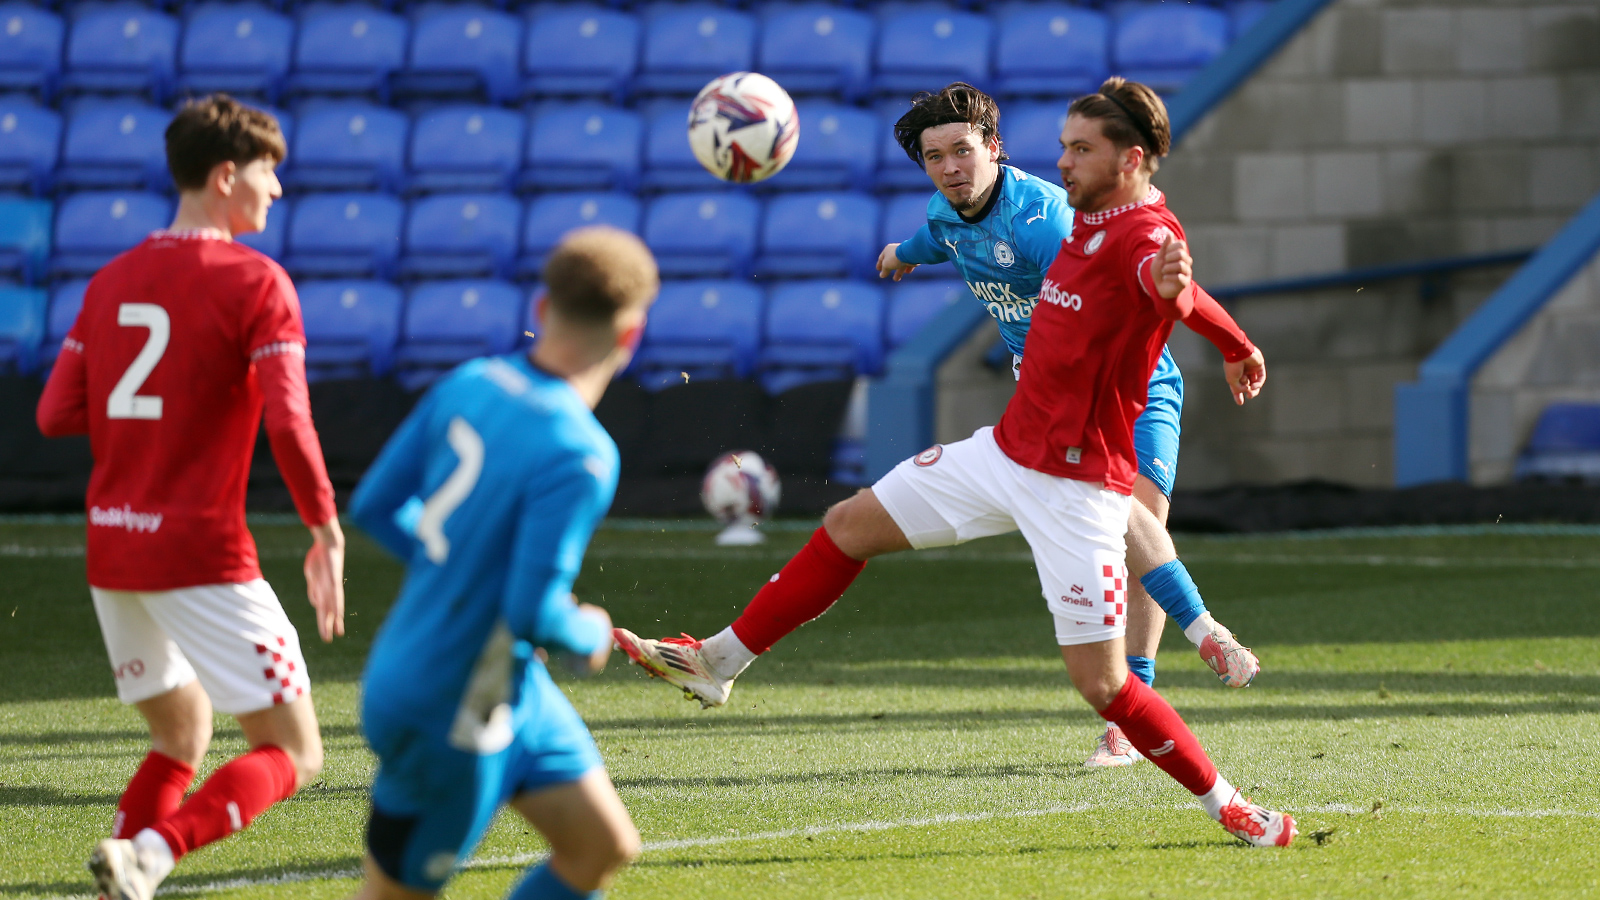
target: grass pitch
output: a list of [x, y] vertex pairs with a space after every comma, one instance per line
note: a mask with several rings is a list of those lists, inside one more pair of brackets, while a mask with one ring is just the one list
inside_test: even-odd
[[[1600, 534], [1505, 531], [1254, 539], [1181, 538], [1178, 544], [1215, 614], [1260, 653], [1265, 671], [1247, 691], [1222, 688], [1174, 627], [1163, 646], [1156, 685], [1188, 719], [1224, 773], [1262, 803], [1296, 812], [1302, 837], [1287, 851], [1248, 850], [1207, 819], [1190, 796], [1151, 765], [1094, 773], [1080, 767], [1102, 724], [1069, 687], [1024, 544], [1012, 538], [874, 561], [838, 606], [753, 665], [724, 709], [704, 712], [618, 657], [600, 678], [565, 685], [593, 731], [648, 847], [611, 897], [1003, 897], [1551, 897], [1600, 895]], [[0, 523], [0, 898], [83, 896], [91, 889], [82, 863], [146, 746], [140, 720], [117, 703], [83, 579], [82, 524]], [[163, 888], [163, 896], [346, 898], [355, 886], [372, 766], [355, 717], [360, 663], [400, 579], [400, 568], [358, 535], [349, 554], [349, 636], [330, 647], [317, 642], [298, 567], [308, 538], [298, 525], [255, 525], [266, 572], [302, 633], [329, 752], [322, 780], [262, 816], [248, 832], [192, 854]], [[806, 537], [804, 531], [779, 531], [765, 548], [717, 549], [706, 532], [633, 528], [598, 534], [577, 590], [641, 634], [719, 630]], [[499, 898], [542, 847], [517, 819], [503, 816], [446, 897]], [[221, 718], [206, 771], [242, 749], [237, 728]]]

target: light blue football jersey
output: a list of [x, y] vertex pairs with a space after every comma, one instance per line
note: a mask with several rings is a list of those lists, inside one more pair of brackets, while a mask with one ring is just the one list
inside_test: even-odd
[[[996, 321], [1003, 341], [1014, 355], [1021, 356], [1042, 281], [1072, 229], [1074, 213], [1063, 188], [1005, 164], [1000, 166], [998, 193], [987, 214], [976, 223], [966, 222], [937, 190], [929, 199], [926, 224], [895, 250], [903, 263], [930, 264], [951, 261], [975, 297]], [[1165, 348], [1151, 379], [1152, 390], [1177, 383], [1181, 393], [1181, 373]]]
[[535, 367], [523, 354], [476, 359], [455, 369], [432, 387], [384, 447], [351, 498], [350, 517], [407, 566], [403, 587], [373, 643], [363, 680], [365, 712], [456, 729], [485, 727], [497, 707], [510, 707], [512, 728], [536, 715], [539, 692], [533, 688], [534, 647], [588, 656], [611, 637], [597, 620], [578, 613], [570, 592], [592, 533], [614, 497], [618, 468], [617, 447], [577, 393], [564, 381]]

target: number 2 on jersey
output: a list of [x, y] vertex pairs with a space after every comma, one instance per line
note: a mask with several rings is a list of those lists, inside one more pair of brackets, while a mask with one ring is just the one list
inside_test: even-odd
[[136, 393], [164, 354], [170, 338], [170, 319], [166, 311], [158, 305], [142, 303], [122, 303], [118, 310], [118, 325], [148, 328], [149, 334], [146, 343], [109, 394], [107, 404], [107, 418], [112, 419], [135, 419], [158, 420], [162, 417], [163, 401], [160, 396], [141, 396]]
[[426, 555], [435, 565], [442, 565], [449, 557], [450, 541], [443, 531], [444, 523], [470, 493], [481, 473], [484, 451], [482, 438], [465, 419], [458, 416], [452, 419], [448, 427], [447, 440], [459, 461], [455, 469], [432, 496], [425, 501], [414, 532], [423, 543]]

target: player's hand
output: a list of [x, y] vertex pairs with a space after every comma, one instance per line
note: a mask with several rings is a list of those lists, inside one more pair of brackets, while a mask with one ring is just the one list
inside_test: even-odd
[[877, 260], [877, 267], [880, 278], [892, 276], [894, 281], [899, 281], [908, 273], [915, 269], [916, 265], [903, 263], [895, 253], [899, 243], [892, 243], [885, 246]]
[[345, 540], [336, 517], [327, 523], [311, 529], [314, 542], [305, 559], [304, 568], [308, 598], [316, 613], [319, 635], [324, 642], [331, 642], [335, 635], [345, 635], [343, 574], [345, 550]]
[[1266, 372], [1263, 355], [1257, 347], [1251, 356], [1237, 362], [1225, 363], [1225, 376], [1236, 405], [1243, 405], [1247, 400], [1258, 396], [1266, 380]]
[[584, 659], [588, 669], [581, 674], [591, 675], [600, 672], [605, 666], [612, 651], [613, 643], [610, 636], [612, 632], [613, 624], [608, 612], [601, 607], [587, 603], [578, 603], [578, 613], [599, 619], [603, 627], [603, 632], [606, 636], [601, 645], [594, 653]]
[[1158, 291], [1162, 297], [1169, 300], [1177, 298], [1192, 283], [1192, 260], [1185, 241], [1177, 239], [1169, 233], [1165, 241], [1152, 262], [1152, 275]]

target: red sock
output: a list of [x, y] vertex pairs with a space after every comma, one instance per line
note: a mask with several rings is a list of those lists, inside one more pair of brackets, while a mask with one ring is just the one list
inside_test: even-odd
[[1133, 746], [1160, 768], [1197, 796], [1206, 794], [1215, 784], [1218, 773], [1196, 737], [1169, 703], [1139, 678], [1130, 676], [1112, 704], [1099, 713], [1109, 722], [1117, 723]]
[[172, 815], [180, 806], [184, 793], [195, 777], [195, 770], [186, 763], [152, 750], [145, 758], [129, 783], [119, 802], [112, 829], [112, 838], [130, 838], [141, 830]]
[[296, 770], [288, 754], [276, 746], [265, 745], [236, 758], [219, 769], [171, 816], [150, 826], [164, 838], [176, 859], [193, 850], [243, 829], [260, 813], [273, 804], [292, 795], [295, 788]]
[[852, 559], [839, 550], [824, 528], [818, 528], [804, 548], [764, 585], [732, 626], [736, 637], [754, 654], [764, 653], [775, 643], [805, 623], [821, 615], [841, 596], [865, 566], [865, 562]]

